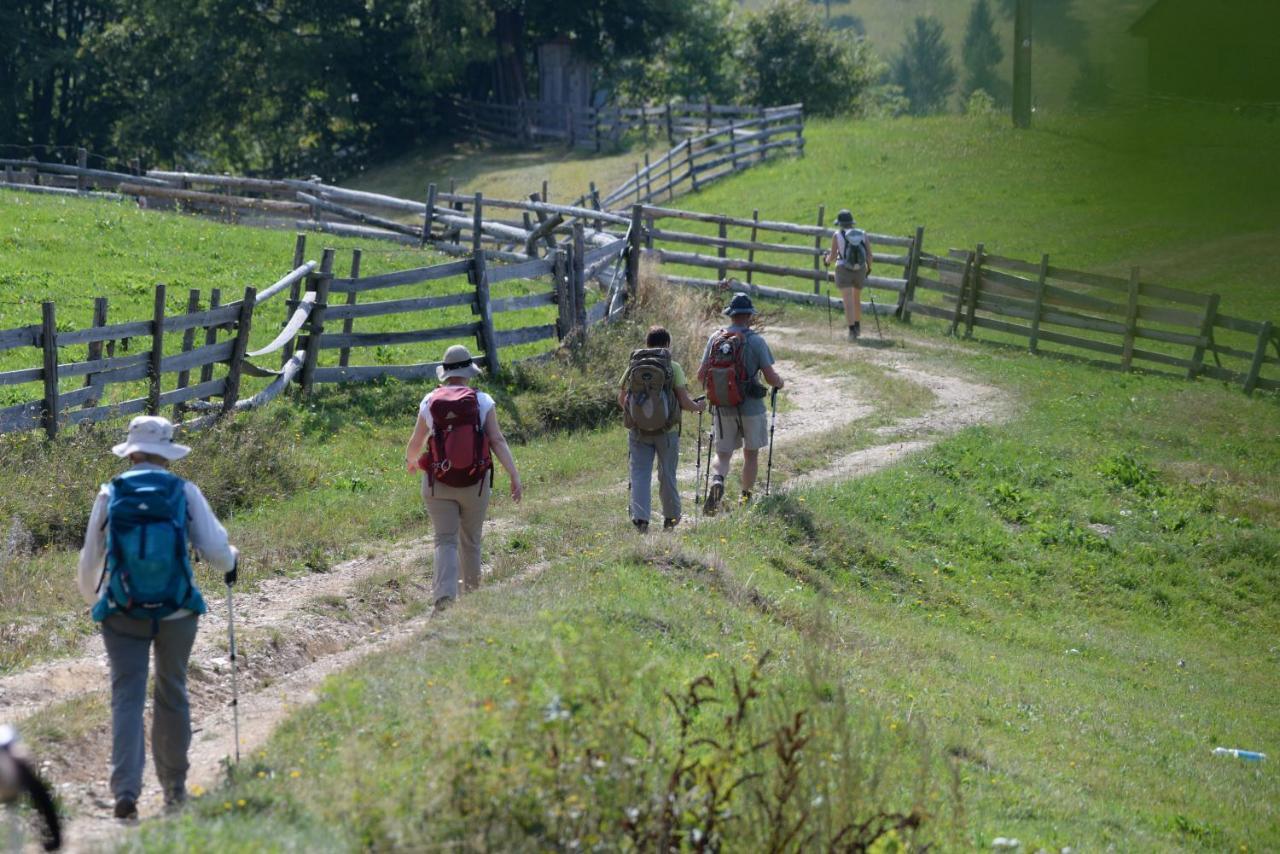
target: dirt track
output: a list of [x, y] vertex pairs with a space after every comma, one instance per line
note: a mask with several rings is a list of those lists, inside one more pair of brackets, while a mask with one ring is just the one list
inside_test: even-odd
[[[335, 566], [328, 572], [301, 578], [270, 580], [236, 596], [237, 635], [249, 649], [241, 664], [241, 750], [248, 753], [265, 743], [275, 726], [293, 709], [314, 700], [316, 687], [330, 674], [432, 628], [433, 619], [449, 620], [448, 611], [437, 619], [371, 601], [353, 613], [332, 614], [322, 606], [326, 600], [349, 597], [362, 582], [399, 569], [413, 584], [428, 585], [431, 542], [426, 539], [406, 543]], [[840, 457], [783, 485], [795, 486], [820, 480], [861, 476], [880, 470], [966, 426], [1002, 420], [1011, 408], [1000, 390], [941, 371], [931, 359], [901, 348], [883, 350], [814, 341], [799, 329], [773, 328], [768, 333], [776, 348], [869, 361], [904, 381], [921, 385], [932, 393], [934, 402], [927, 412], [876, 429], [887, 441]], [[188, 785], [210, 789], [219, 783], [223, 760], [233, 752], [225, 600], [213, 600], [192, 656], [191, 694], [194, 730]], [[66, 832], [70, 851], [99, 848], [122, 830], [120, 824], [109, 819], [110, 799], [106, 783], [110, 736], [104, 730], [65, 751], [76, 760], [56, 759], [44, 768], [74, 815]], [[776, 443], [785, 444], [868, 417], [875, 409], [859, 400], [859, 389], [852, 380], [818, 373], [783, 358], [777, 366], [787, 381], [788, 408], [777, 416]], [[0, 679], [0, 719], [21, 721], [54, 705], [107, 689], [107, 669], [99, 638], [92, 637], [78, 656], [45, 664]], [[149, 767], [140, 809], [144, 819], [161, 813], [158, 787]], [[539, 561], [501, 583], [526, 584], [547, 565]], [[501, 521], [486, 526], [487, 536], [513, 526]]]

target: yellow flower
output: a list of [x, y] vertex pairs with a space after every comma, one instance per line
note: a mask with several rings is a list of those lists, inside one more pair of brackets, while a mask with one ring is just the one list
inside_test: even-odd
[[294, 770], [290, 772], [290, 777], [294, 779], [300, 778], [301, 774], [301, 770]]
[[198, 784], [190, 786], [190, 793], [195, 797], [201, 797], [205, 792], [204, 788]]
[[256, 776], [260, 779], [264, 779], [267, 775], [265, 771], [258, 771]]
[[247, 801], [244, 799], [239, 799], [236, 803], [237, 806], [242, 808], [247, 805]]
[[706, 655], [704, 659], [714, 659], [719, 658], [719, 652], [711, 652]]
[[228, 801], [229, 802], [224, 802], [224, 809], [228, 811], [232, 809], [232, 804]]
[[505, 677], [501, 680], [503, 685], [511, 685], [513, 680], [509, 677]]

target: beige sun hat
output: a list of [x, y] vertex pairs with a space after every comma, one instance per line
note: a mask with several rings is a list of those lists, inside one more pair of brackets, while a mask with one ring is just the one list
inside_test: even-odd
[[480, 369], [474, 364], [473, 359], [468, 349], [463, 345], [453, 345], [446, 350], [442, 359], [442, 364], [437, 367], [436, 371], [438, 379], [442, 381], [451, 377], [473, 378], [481, 373]]
[[137, 416], [130, 422], [126, 442], [113, 446], [112, 451], [116, 456], [124, 458], [134, 453], [142, 453], [155, 454], [171, 461], [181, 459], [190, 453], [191, 447], [173, 442], [174, 426], [167, 418], [159, 416]]

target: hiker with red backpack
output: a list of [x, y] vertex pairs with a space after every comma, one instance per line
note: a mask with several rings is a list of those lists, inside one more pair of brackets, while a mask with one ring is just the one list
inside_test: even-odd
[[855, 227], [855, 221], [851, 212], [845, 208], [837, 214], [835, 230], [830, 248], [824, 259], [826, 266], [836, 263], [835, 274], [836, 284], [841, 293], [848, 331], [848, 339], [853, 342], [860, 337], [861, 301], [861, 292], [870, 273], [874, 259], [871, 245], [865, 232]]
[[100, 626], [111, 674], [112, 751], [110, 783], [116, 819], [136, 819], [145, 760], [144, 713], [149, 660], [154, 649], [155, 669], [151, 747], [167, 811], [184, 804], [191, 728], [186, 677], [199, 617], [208, 609], [193, 576], [188, 545], [216, 570], [222, 572], [228, 588], [237, 580], [238, 553], [198, 487], [168, 470], [170, 463], [186, 456], [191, 448], [173, 442], [174, 425], [162, 416], [138, 416], [131, 421], [126, 441], [113, 447], [112, 452], [133, 465], [100, 489], [93, 505], [78, 565], [78, 587]]
[[511, 498], [518, 503], [522, 497], [522, 486], [509, 446], [497, 422], [495, 401], [489, 394], [469, 388], [468, 381], [481, 373], [465, 346], [455, 344], [447, 349], [436, 373], [442, 384], [424, 397], [420, 405], [415, 429], [406, 448], [406, 471], [423, 471], [422, 493], [433, 528], [435, 542], [433, 596], [436, 610], [443, 610], [463, 592], [478, 589], [481, 577], [481, 542], [493, 478], [492, 456], [496, 456], [509, 476]]
[[763, 336], [751, 329], [752, 319], [758, 313], [747, 294], [736, 292], [722, 314], [730, 318], [730, 325], [711, 334], [697, 375], [706, 390], [707, 400], [712, 408], [713, 441], [716, 458], [711, 465], [710, 482], [703, 513], [714, 515], [721, 503], [724, 493], [724, 480], [731, 466], [733, 451], [743, 448], [743, 464], [741, 478], [741, 504], [750, 502], [758, 470], [758, 451], [770, 443], [770, 433], [764, 401], [769, 392], [756, 378], [759, 373], [774, 390], [782, 389], [785, 383], [773, 367], [774, 359]]
[[631, 521], [640, 533], [648, 532], [651, 509], [651, 481], [655, 458], [658, 466], [660, 500], [662, 505], [665, 531], [673, 528], [680, 522], [682, 510], [676, 475], [678, 463], [682, 411], [701, 412], [707, 408], [704, 401], [690, 399], [685, 374], [680, 364], [672, 359], [670, 333], [660, 325], [648, 329], [645, 348], [634, 351], [621, 381], [618, 400], [629, 434], [630, 494], [629, 509]]

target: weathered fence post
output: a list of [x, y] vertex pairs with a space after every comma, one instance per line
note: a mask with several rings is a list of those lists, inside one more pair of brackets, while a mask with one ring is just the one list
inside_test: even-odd
[[[727, 250], [726, 243], [728, 235], [727, 232], [727, 222], [722, 219], [718, 224], [718, 234], [720, 242], [717, 248], [717, 257], [724, 260], [727, 256]], [[717, 268], [717, 280], [722, 282], [727, 278], [728, 272], [727, 267], [721, 266]]]
[[665, 106], [665, 122], [669, 148], [675, 145], [672, 109], [672, 105], [669, 100]]
[[907, 266], [904, 271], [905, 284], [899, 306], [898, 316], [906, 323], [910, 324], [911, 318], [910, 304], [914, 302], [916, 289], [918, 282], [924, 232], [923, 226], [917, 226]]
[[1263, 321], [1258, 336], [1254, 354], [1249, 372], [1242, 388], [1247, 395], [1251, 395], [1257, 384], [1265, 356], [1267, 346], [1272, 334], [1272, 320]]
[[[217, 339], [218, 327], [215, 323], [206, 327], [205, 340], [205, 345], [210, 346], [216, 343]], [[221, 306], [220, 299], [221, 293], [219, 288], [212, 288], [210, 299], [210, 311]], [[201, 369], [201, 383], [212, 380], [214, 367], [212, 363], [204, 365]]]
[[490, 377], [496, 377], [500, 369], [498, 347], [492, 321], [491, 303], [485, 255], [483, 251], [475, 251], [472, 263], [472, 277], [475, 288], [476, 307], [480, 317], [480, 326], [478, 333], [480, 347], [484, 350], [486, 364]]
[[254, 286], [247, 286], [238, 313], [236, 335], [231, 353], [221, 409], [221, 414], [226, 415], [232, 411], [239, 397], [239, 391], [242, 374], [242, 363], [248, 348], [257, 290]]
[[156, 416], [159, 412], [161, 389], [166, 290], [165, 284], [157, 284], [155, 291], [152, 326], [152, 345], [150, 353], [148, 374], [149, 386], [146, 412]]
[[[104, 297], [95, 297], [94, 304], [92, 325], [95, 329], [106, 326], [108, 313], [108, 299]], [[104, 349], [104, 342], [96, 341], [89, 344], [87, 350], [87, 361], [96, 361], [102, 358]], [[94, 373], [87, 373], [83, 384], [87, 387], [95, 385], [95, 377]], [[90, 408], [97, 404], [100, 393], [83, 403], [82, 408]]]
[[562, 342], [569, 338], [574, 325], [573, 291], [568, 280], [566, 258], [564, 251], [557, 250], [552, 257], [552, 277], [554, 282], [557, 307], [557, 336]]
[[738, 170], [738, 162], [736, 142], [736, 119], [731, 119], [728, 126], [729, 142], [730, 146], [731, 162], [732, 171], [735, 172]]
[[[753, 244], [757, 242], [758, 235], [759, 209], [753, 209], [753, 223], [751, 231], [751, 243]], [[755, 249], [753, 248], [748, 250], [748, 264], [753, 266], [754, 262]], [[752, 281], [753, 270], [749, 266], [746, 272], [746, 281], [749, 285]]]
[[666, 160], [666, 186], [668, 194], [668, 201], [674, 200], [674, 187], [673, 185], [675, 149], [667, 151]]
[[1212, 338], [1214, 324], [1218, 310], [1220, 295], [1215, 293], [1210, 296], [1206, 305], [1200, 328], [1199, 340], [1194, 350], [1187, 376], [1188, 379], [1193, 379], [1199, 374], [1202, 368], [1205, 350]]
[[634, 299], [638, 296], [643, 236], [643, 207], [637, 204], [632, 206], [630, 227], [628, 232], [629, 244], [627, 248], [627, 264], [626, 275], [629, 301]]
[[969, 291], [966, 318], [965, 339], [971, 338], [974, 326], [978, 296], [982, 283], [982, 269], [985, 258], [984, 244], [979, 243], [976, 248], [974, 264], [971, 274], [971, 286]]
[[1042, 258], [1036, 287], [1029, 339], [1029, 352], [1035, 355], [1038, 351], [1039, 330], [1042, 318], [1045, 292], [1049, 266], [1049, 253], [1044, 253]]
[[686, 149], [688, 173], [690, 178], [692, 191], [696, 193], [699, 189], [696, 174], [692, 144], [692, 138], [685, 138], [684, 143]]
[[[589, 185], [590, 202], [593, 209], [597, 211], [601, 211], [601, 202], [599, 193], [596, 185], [593, 180]], [[598, 232], [603, 230], [603, 223], [600, 219], [593, 220], [593, 228]]]
[[645, 189], [643, 202], [652, 202], [652, 177], [650, 156], [647, 150], [644, 155], [644, 161], [645, 167], [644, 171], [645, 183]]
[[[295, 282], [290, 286], [289, 297], [285, 304], [285, 311], [282, 326], [287, 324], [300, 299], [302, 282]], [[301, 232], [296, 234], [293, 261], [291, 270], [295, 270], [305, 262], [306, 234]], [[292, 358], [294, 351], [294, 343], [292, 339], [283, 346], [281, 362], [282, 366]]]
[[[569, 260], [571, 272], [571, 284], [574, 294], [575, 309], [583, 319], [580, 325], [585, 329], [585, 299], [586, 285], [585, 262], [585, 243], [584, 228], [580, 220], [573, 223], [572, 250]], [[613, 295], [609, 294], [607, 298]]]
[[54, 301], [43, 301], [42, 306], [41, 342], [43, 359], [42, 370], [44, 395], [43, 399], [42, 424], [49, 439], [55, 439], [58, 431], [58, 419], [60, 406], [58, 384], [58, 366], [56, 308]]
[[318, 361], [321, 341], [324, 329], [324, 318], [330, 286], [333, 276], [335, 250], [331, 248], [324, 248], [320, 269], [313, 279], [316, 297], [309, 318], [309, 331], [301, 377], [303, 392], [308, 395], [312, 392], [315, 369]]
[[[201, 293], [199, 289], [189, 289], [187, 308], [187, 314], [193, 314], [199, 311]], [[186, 353], [192, 350], [195, 339], [195, 327], [189, 326], [183, 333], [181, 352]], [[186, 388], [190, 380], [190, 369], [181, 369], [178, 374], [176, 388]], [[180, 422], [185, 408], [184, 404], [178, 403], [174, 405], [173, 418], [174, 422]]]
[[704, 100], [705, 115], [706, 125], [705, 129], [708, 133], [712, 130], [713, 124], [713, 119], [711, 99], [708, 95]]
[[955, 337], [962, 315], [974, 262], [974, 253], [968, 251], [961, 280], [959, 286], [952, 319], [948, 334]]
[[[352, 251], [350, 278], [354, 280], [359, 278], [362, 254], [361, 250], [357, 248]], [[339, 360], [339, 366], [346, 368], [349, 364], [350, 348], [345, 346], [340, 349]], [[343, 319], [342, 333], [347, 336], [352, 333], [353, 329], [354, 318], [349, 316]], [[346, 295], [345, 304], [349, 306], [357, 304], [357, 292], [353, 287]]]
[[426, 201], [425, 203], [426, 207], [424, 215], [422, 239], [420, 243], [420, 248], [425, 249], [430, 241], [434, 210], [437, 194], [437, 185], [433, 182], [428, 184]]
[[472, 249], [473, 253], [480, 253], [482, 250], [482, 237], [483, 197], [481, 193], [477, 192], [474, 196], [472, 218]]
[[[821, 254], [824, 234], [818, 233], [814, 239], [814, 249], [815, 253], [813, 257], [814, 279], [814, 295], [820, 294], [822, 285], [826, 280], [826, 275], [821, 265]], [[817, 219], [817, 228], [822, 229], [824, 225], [825, 213], [825, 205], [819, 205]]]
[[[82, 147], [77, 149], [77, 167], [82, 170], [87, 168], [88, 164], [88, 153], [86, 149]], [[76, 188], [78, 192], [83, 192], [88, 188], [86, 179], [83, 173], [76, 174]]]
[[1136, 327], [1141, 286], [1139, 278], [1139, 268], [1135, 266], [1131, 270], [1128, 287], [1121, 369], [1125, 372], [1131, 371], [1136, 332]]

